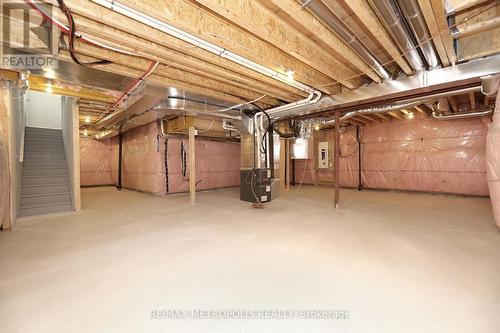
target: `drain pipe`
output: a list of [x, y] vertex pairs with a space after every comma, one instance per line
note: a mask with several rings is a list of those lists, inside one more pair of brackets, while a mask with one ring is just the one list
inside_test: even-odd
[[118, 181], [116, 187], [119, 190], [123, 189], [122, 188], [122, 156], [123, 136], [122, 129], [120, 126], [119, 133], [119, 150], [118, 155], [119, 153], [118, 160]]
[[430, 33], [429, 32], [424, 18], [418, 3], [417, 0], [397, 0], [403, 14], [419, 44], [425, 59], [427, 63], [431, 68], [435, 68], [439, 66], [439, 61], [436, 54]]
[[[296, 108], [314, 104], [318, 102], [323, 94], [321, 92], [317, 90], [313, 90], [308, 96], [307, 98], [291, 103], [273, 108], [265, 110], [265, 112], [269, 115], [272, 119], [274, 114], [275, 115], [281, 112], [290, 110]], [[263, 114], [264, 113], [260, 112], [259, 113]]]
[[420, 71], [424, 69], [423, 63], [414, 43], [411, 38], [411, 33], [404, 21], [397, 5], [393, 0], [368, 0], [371, 6], [385, 25], [401, 51], [406, 54], [404, 56], [415, 71]]

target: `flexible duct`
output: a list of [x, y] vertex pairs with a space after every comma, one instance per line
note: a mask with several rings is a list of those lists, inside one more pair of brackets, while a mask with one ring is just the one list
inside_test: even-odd
[[411, 38], [411, 33], [409, 30], [402, 17], [398, 7], [394, 0], [369, 0], [372, 7], [380, 18], [385, 24], [392, 37], [402, 52], [405, 53], [405, 57], [412, 68], [416, 71], [420, 71], [424, 69], [423, 63], [414, 43]]
[[320, 0], [301, 0], [302, 5], [308, 8], [321, 19], [338, 35], [352, 47], [355, 51], [378, 75], [384, 79], [388, 79], [390, 78], [389, 74], [381, 64], [363, 43], [345, 23]]
[[439, 67], [439, 61], [436, 54], [433, 43], [424, 18], [419, 6], [417, 0], [398, 0], [398, 3], [418, 43], [428, 65], [432, 68]]

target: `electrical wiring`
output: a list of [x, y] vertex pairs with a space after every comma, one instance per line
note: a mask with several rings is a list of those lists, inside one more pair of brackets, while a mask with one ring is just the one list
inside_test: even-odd
[[89, 66], [103, 64], [110, 64], [111, 62], [107, 60], [100, 60], [89, 62], [84, 62], [79, 59], [76, 54], [74, 46], [76, 26], [73, 17], [69, 8], [65, 5], [64, 0], [58, 0], [58, 4], [61, 10], [65, 15], [68, 21], [69, 27], [68, 34], [69, 48], [69, 52], [72, 59], [78, 64], [84, 66]]
[[[24, 0], [28, 5], [39, 12], [42, 17], [58, 27], [63, 32], [78, 38], [87, 43], [116, 52], [143, 58], [145, 57], [140, 56], [135, 53], [119, 49], [99, 42], [77, 33], [74, 25], [74, 21], [71, 14], [71, 19], [67, 16], [70, 26], [67, 26], [51, 17], [41, 8], [36, 4], [34, 0]], [[113, 104], [107, 107], [101, 116], [95, 121], [94, 126], [124, 101], [131, 93], [135, 89], [141, 84], [142, 84], [147, 77], [149, 77], [158, 66], [159, 62], [155, 60], [147, 59], [152, 61], [150, 65], [143, 75], [131, 83], [125, 90], [117, 101]], [[60, 6], [62, 3], [67, 13], [71, 13], [70, 9], [66, 7], [62, 0], [58, 0]]]

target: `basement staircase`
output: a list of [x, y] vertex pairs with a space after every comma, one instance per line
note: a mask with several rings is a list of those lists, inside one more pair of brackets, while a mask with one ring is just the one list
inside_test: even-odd
[[28, 216], [68, 211], [72, 211], [72, 199], [67, 165], [65, 155], [62, 130], [46, 129], [40, 128], [26, 127], [25, 131], [24, 150], [24, 160], [22, 168], [19, 216]]

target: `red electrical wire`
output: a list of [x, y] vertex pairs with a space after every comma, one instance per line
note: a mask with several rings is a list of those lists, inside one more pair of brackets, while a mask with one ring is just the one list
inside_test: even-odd
[[[130, 84], [122, 94], [118, 101], [111, 105], [105, 110], [103, 114], [96, 122], [96, 123], [103, 119], [111, 111], [124, 101], [127, 96], [142, 83], [145, 79], [151, 75], [158, 66], [159, 62], [153, 59], [150, 65], [143, 75]], [[41, 10], [33, 0], [24, 0], [27, 4], [38, 12], [39, 12], [42, 17], [47, 20], [52, 24], [56, 26], [65, 33], [70, 34], [76, 34], [76, 31], [72, 30], [72, 17], [71, 19], [67, 17], [70, 23], [70, 27], [68, 27], [63, 24], [58, 22]], [[133, 53], [112, 47], [106, 45], [92, 40], [80, 34], [79, 37], [83, 41], [89, 44], [97, 46], [102, 48], [107, 49], [120, 53], [128, 55], [139, 56]]]

